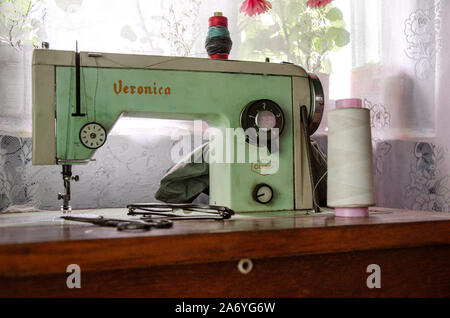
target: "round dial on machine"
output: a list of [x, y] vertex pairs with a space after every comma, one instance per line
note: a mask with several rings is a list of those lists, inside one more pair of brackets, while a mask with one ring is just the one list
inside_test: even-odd
[[255, 201], [262, 204], [266, 204], [270, 202], [273, 198], [273, 191], [271, 187], [269, 185], [265, 184], [258, 184], [254, 189], [253, 193], [253, 197]]
[[92, 149], [96, 149], [100, 147], [105, 143], [107, 135], [104, 127], [98, 123], [94, 122], [85, 124], [80, 131], [80, 140], [85, 147]]
[[[245, 131], [249, 128], [254, 128], [257, 135], [261, 129], [265, 129], [270, 132], [267, 137], [268, 141], [269, 140], [274, 137], [275, 133], [274, 128], [278, 128], [278, 134], [281, 135], [284, 127], [284, 115], [282, 110], [280, 106], [273, 101], [264, 99], [253, 101], [246, 105], [246, 106], [241, 113], [241, 126]], [[250, 133], [249, 138], [251, 142], [254, 141]], [[256, 138], [259, 136], [253, 136]]]

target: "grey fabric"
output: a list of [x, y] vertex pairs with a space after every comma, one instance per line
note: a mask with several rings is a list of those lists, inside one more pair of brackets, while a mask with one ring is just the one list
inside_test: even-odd
[[169, 203], [190, 203], [202, 193], [209, 194], [209, 165], [205, 159], [208, 155], [208, 143], [196, 148], [196, 149], [183, 160], [175, 165], [165, 174], [160, 183], [160, 187], [155, 194], [155, 198], [158, 200]]

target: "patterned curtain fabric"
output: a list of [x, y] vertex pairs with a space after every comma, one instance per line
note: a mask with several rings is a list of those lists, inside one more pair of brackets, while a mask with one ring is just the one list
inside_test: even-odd
[[[377, 205], [386, 207], [450, 212], [450, 184], [449, 130], [450, 114], [448, 105], [450, 76], [450, 1], [408, 0], [399, 1], [381, 0], [332, 0], [328, 7], [308, 8], [306, 0], [271, 0], [272, 9], [262, 15], [249, 17], [239, 12], [242, 1], [238, 0], [145, 0], [122, 1], [118, 0], [34, 0], [21, 29], [15, 30], [8, 38], [10, 27], [3, 18], [0, 28], [0, 210], [17, 210], [17, 204], [46, 209], [60, 208], [55, 194], [64, 190], [59, 167], [31, 166], [31, 50], [42, 41], [48, 41], [52, 49], [74, 50], [76, 39], [80, 50], [144, 54], [207, 57], [204, 46], [209, 17], [216, 11], [222, 11], [229, 19], [229, 28], [233, 42], [230, 59], [263, 61], [268, 56], [272, 62], [288, 61], [300, 64], [318, 73], [327, 91], [327, 108], [332, 109], [337, 98], [359, 97], [371, 112]], [[151, 202], [164, 174], [173, 164], [169, 159], [171, 146], [178, 141], [170, 139], [173, 123], [155, 121], [150, 124], [120, 123], [103, 147], [95, 155], [96, 161], [86, 166], [74, 166], [74, 173], [79, 174], [81, 181], [73, 184], [73, 208], [124, 206], [132, 202]], [[314, 138], [326, 153], [327, 116]], [[326, 35], [318, 22], [324, 17], [331, 23]], [[2, 18], [6, 13], [13, 0], [1, 3]], [[178, 129], [189, 131], [189, 123], [178, 123]]]
[[[450, 159], [448, 155], [449, 142], [442, 137], [448, 134], [440, 123], [448, 114], [448, 102], [441, 97], [449, 94], [443, 77], [448, 76], [448, 32], [444, 25], [448, 23], [450, 16], [448, 1], [379, 1], [370, 8], [365, 7], [366, 1], [352, 1], [352, 33], [355, 38], [352, 47], [351, 94], [362, 98], [366, 107], [370, 109], [374, 150], [374, 168], [378, 205], [422, 210], [443, 211], [450, 212], [450, 192], [448, 184]], [[368, 16], [372, 16], [370, 24], [364, 22]], [[443, 67], [447, 62], [447, 68]]]

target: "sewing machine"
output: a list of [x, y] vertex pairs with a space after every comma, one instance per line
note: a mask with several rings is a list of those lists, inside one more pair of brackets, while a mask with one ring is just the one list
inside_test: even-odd
[[[61, 165], [65, 193], [57, 195], [63, 200], [62, 211], [70, 211], [70, 186], [72, 180], [77, 181], [78, 177], [72, 175], [72, 165], [88, 164], [96, 150], [105, 144], [108, 134], [118, 119], [123, 115], [167, 119], [203, 120], [220, 130], [239, 127], [280, 131], [279, 137], [271, 141], [278, 144], [278, 158], [276, 163], [258, 162], [248, 163], [210, 163], [210, 204], [227, 206], [237, 212], [311, 210], [313, 206], [313, 188], [309, 152], [309, 137], [317, 128], [321, 121], [323, 109], [323, 96], [322, 87], [317, 77], [308, 73], [299, 66], [287, 63], [251, 62], [197, 58], [78, 52], [41, 49], [33, 51], [33, 165]], [[259, 148], [247, 137], [244, 142], [247, 150]], [[276, 172], [270, 173], [274, 163]]]

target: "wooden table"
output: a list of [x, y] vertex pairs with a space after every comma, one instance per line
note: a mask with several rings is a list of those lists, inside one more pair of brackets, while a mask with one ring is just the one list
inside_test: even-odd
[[[331, 213], [312, 215], [278, 214], [272, 217], [256, 216], [238, 217], [225, 221], [185, 221], [176, 223], [173, 228], [138, 233], [119, 232], [114, 228], [108, 228], [57, 221], [39, 224], [39, 212], [23, 217], [16, 215], [0, 215], [0, 296], [5, 297], [231, 297], [450, 297], [450, 214], [374, 208], [369, 217], [356, 219], [337, 218]], [[66, 285], [68, 264], [78, 264], [81, 269], [81, 288], [69, 289]], [[368, 275], [367, 266], [375, 263], [381, 268], [381, 288], [368, 288], [366, 282]], [[252, 261], [253, 269], [244, 275], [238, 269], [238, 262], [246, 257]], [[1, 227], [15, 217], [18, 224]]]

